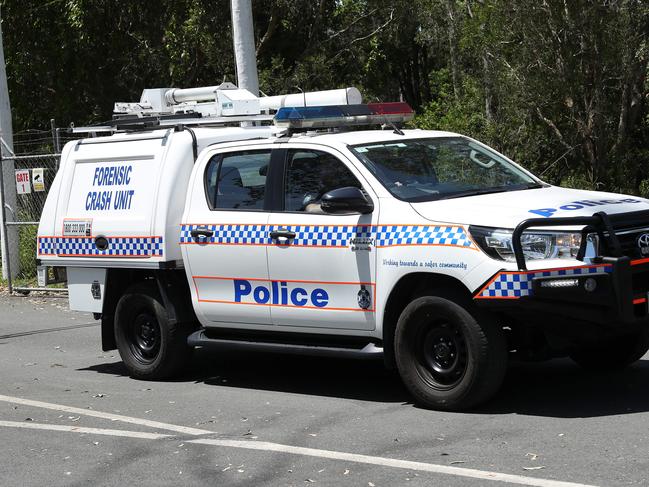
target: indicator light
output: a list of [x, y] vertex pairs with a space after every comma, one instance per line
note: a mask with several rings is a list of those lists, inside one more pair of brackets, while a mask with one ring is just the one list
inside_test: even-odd
[[579, 279], [554, 279], [552, 280], [546, 280], [540, 282], [540, 286], [546, 288], [562, 288], [575, 287], [579, 285]]

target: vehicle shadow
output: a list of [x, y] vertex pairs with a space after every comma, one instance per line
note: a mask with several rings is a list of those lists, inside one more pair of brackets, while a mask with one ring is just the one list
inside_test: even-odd
[[[410, 403], [410, 397], [400, 381], [398, 375], [385, 369], [382, 360], [358, 360], [276, 354], [272, 353], [239, 351], [235, 352], [221, 351], [217, 353], [196, 349], [190, 365], [184, 374], [171, 381], [203, 383], [212, 386], [271, 391], [389, 403]], [[79, 370], [126, 377], [129, 373], [121, 362], [93, 365]]]
[[[217, 354], [197, 349], [187, 371], [173, 381], [202, 383], [212, 386], [293, 393], [318, 396], [343, 398], [375, 402], [411, 404], [412, 400], [400, 381], [397, 373], [386, 370], [380, 360], [366, 361], [298, 356], [256, 352], [221, 352]], [[513, 414], [562, 418], [594, 417], [636, 413], [649, 411], [649, 360], [640, 361], [622, 372], [592, 373], [582, 369], [567, 358], [537, 363], [511, 363], [501, 391], [492, 400], [469, 412], [484, 414]], [[121, 362], [94, 365], [80, 370], [127, 377], [127, 371]]]
[[557, 359], [548, 362], [532, 363], [514, 363], [510, 365], [503, 387], [496, 397], [475, 411], [479, 413], [494, 414], [515, 414], [562, 418], [583, 418], [636, 413], [649, 411], [649, 360], [642, 360], [622, 371], [601, 372], [597, 373], [584, 370], [568, 359]]

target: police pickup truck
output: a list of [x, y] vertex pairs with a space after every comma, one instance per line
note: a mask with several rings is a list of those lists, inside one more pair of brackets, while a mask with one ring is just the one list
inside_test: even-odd
[[[161, 379], [181, 372], [194, 347], [225, 347], [349, 357], [382, 357], [389, 367], [395, 367], [416, 402], [432, 409], [467, 410], [493, 396], [501, 385], [510, 357], [534, 360], [568, 356], [587, 369], [620, 369], [640, 359], [649, 348], [647, 294], [649, 290], [649, 200], [634, 196], [568, 189], [549, 185], [498, 152], [469, 137], [441, 131], [401, 130], [396, 126], [413, 115], [405, 103], [362, 105], [352, 89], [340, 90], [337, 97], [302, 95], [274, 98], [271, 103], [231, 86], [220, 86], [206, 98], [183, 96], [182, 90], [148, 90], [138, 107], [115, 105], [119, 115], [109, 129], [113, 134], [70, 142], [64, 147], [60, 168], [49, 193], [38, 231], [38, 258], [42, 266], [66, 266], [71, 309], [94, 313], [101, 322], [102, 350], [117, 349], [134, 379]], [[383, 124], [367, 131], [357, 125]]]

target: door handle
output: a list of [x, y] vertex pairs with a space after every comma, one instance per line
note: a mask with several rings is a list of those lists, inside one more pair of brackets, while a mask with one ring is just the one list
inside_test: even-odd
[[296, 233], [288, 230], [289, 229], [280, 229], [275, 231], [271, 231], [270, 234], [271, 239], [276, 240], [284, 238], [285, 239], [293, 239], [296, 237]]
[[191, 236], [196, 240], [198, 240], [202, 237], [208, 238], [213, 236], [214, 232], [205, 227], [198, 227], [190, 232]]

